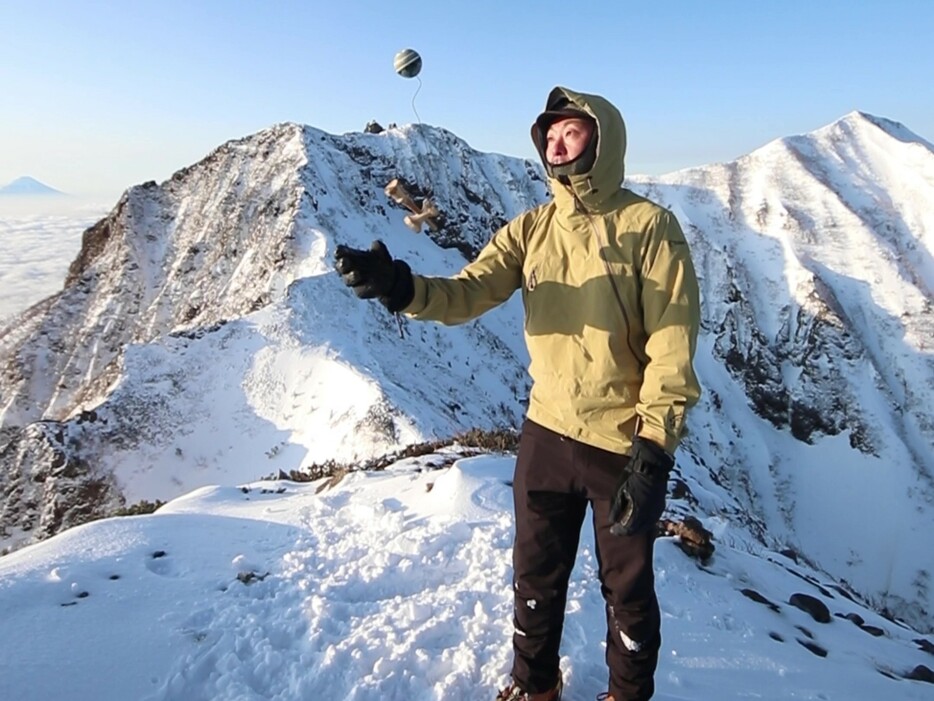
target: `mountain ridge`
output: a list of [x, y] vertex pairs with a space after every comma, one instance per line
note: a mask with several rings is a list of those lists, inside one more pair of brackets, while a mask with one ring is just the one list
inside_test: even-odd
[[[934, 151], [934, 144], [923, 137], [914, 132], [901, 122], [872, 114], [859, 110], [854, 111], [840, 119], [835, 123], [844, 122], [852, 115], [861, 119], [878, 128], [884, 132], [889, 136], [900, 141], [908, 143], [915, 143], [924, 146], [929, 150]], [[833, 127], [833, 124], [825, 128]]]
[[[338, 243], [364, 248], [377, 237], [421, 274], [451, 275], [505, 221], [548, 197], [541, 166], [531, 161], [479, 153], [444, 129], [416, 124], [373, 134], [334, 135], [290, 122], [226, 144], [162, 184], [150, 183], [128, 190], [110, 215], [89, 230], [62, 292], [32, 308], [0, 333], [1, 486], [7, 495], [0, 521], [22, 538], [45, 537], [129, 499], [169, 498], [211, 481], [240, 481], [329, 459], [360, 460], [411, 443], [475, 427], [517, 426], [528, 392], [519, 295], [476, 322], [453, 328], [397, 321], [375, 304], [360, 303], [341, 287], [331, 270], [330, 254]], [[747, 519], [768, 547], [790, 547], [858, 590], [869, 602], [928, 627], [932, 593], [924, 574], [934, 566], [910, 547], [934, 501], [931, 458], [924, 448], [934, 437], [934, 409], [925, 389], [934, 375], [925, 346], [934, 327], [926, 291], [931, 245], [923, 161], [909, 187], [887, 178], [885, 191], [858, 186], [893, 166], [883, 157], [899, 140], [881, 147], [859, 129], [834, 146], [824, 133], [775, 141], [737, 161], [653, 178], [631, 178], [628, 185], [675, 211], [694, 251], [705, 304], [697, 365], [706, 394], [692, 415], [679, 460], [698, 490], [718, 481], [737, 490], [733, 517]], [[441, 231], [413, 235], [381, 188], [394, 176], [405, 180], [419, 197], [430, 195], [447, 218]], [[869, 510], [874, 498], [901, 499], [913, 507], [898, 524], [869, 524], [843, 505]], [[808, 539], [814, 527], [839, 534], [836, 549]], [[96, 495], [92, 514], [61, 495]], [[822, 523], [829, 508], [836, 520]]]

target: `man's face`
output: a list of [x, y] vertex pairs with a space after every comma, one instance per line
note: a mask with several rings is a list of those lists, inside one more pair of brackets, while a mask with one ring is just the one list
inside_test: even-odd
[[546, 140], [545, 157], [550, 165], [559, 165], [570, 162], [582, 154], [590, 142], [594, 127], [593, 123], [588, 120], [573, 117], [559, 120], [551, 124], [546, 134]]

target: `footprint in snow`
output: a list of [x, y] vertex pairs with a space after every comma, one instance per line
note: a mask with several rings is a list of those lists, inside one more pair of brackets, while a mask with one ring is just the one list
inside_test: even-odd
[[[72, 581], [69, 586], [71, 596], [70, 600], [60, 603], [61, 607], [68, 607], [76, 605], [81, 600], [90, 597], [90, 592], [81, 581]], [[121, 578], [119, 574], [112, 574], [108, 576], [108, 580], [115, 581]], [[56, 574], [53, 570], [53, 576]]]
[[162, 550], [156, 550], [148, 557], [145, 563], [147, 569], [153, 573], [162, 576], [175, 576], [173, 564], [166, 551]]

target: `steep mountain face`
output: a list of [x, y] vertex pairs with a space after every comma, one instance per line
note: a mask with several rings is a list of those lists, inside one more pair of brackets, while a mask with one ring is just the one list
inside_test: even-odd
[[[225, 146], [166, 182], [131, 188], [108, 217], [87, 231], [62, 292], [32, 308], [0, 333], [0, 419], [0, 523], [11, 541], [42, 537], [136, 499], [165, 499], [210, 482], [231, 483], [330, 460], [351, 461], [466, 429], [519, 425], [528, 388], [519, 296], [479, 320], [454, 329], [396, 320], [376, 304], [357, 301], [330, 270], [336, 244], [364, 247], [377, 237], [421, 274], [452, 274], [483, 244], [497, 226], [548, 196], [539, 166], [528, 161], [478, 153], [446, 131], [422, 126], [338, 137], [297, 125], [281, 125]], [[629, 186], [673, 208], [687, 232], [701, 281], [705, 312], [697, 366], [706, 394], [689, 420], [690, 434], [679, 454], [678, 483], [708, 521], [742, 519], [768, 548], [791, 549], [881, 608], [930, 630], [932, 555], [918, 556], [917, 541], [930, 525], [934, 480], [933, 358], [934, 220], [926, 204], [934, 195], [934, 149], [896, 123], [855, 113], [820, 131], [775, 142], [735, 162], [633, 181]], [[402, 223], [403, 210], [386, 198], [382, 187], [398, 176], [418, 198], [429, 194], [445, 216], [441, 231], [413, 234]], [[903, 521], [885, 524], [872, 517], [878, 500], [905, 502]], [[838, 548], [808, 534], [836, 532]]]
[[[795, 437], [808, 442], [813, 434], [835, 435], [849, 429], [851, 444], [871, 453], [881, 438], [860, 409], [859, 387], [843, 381], [866, 359], [871, 379], [892, 404], [915, 419], [897, 431], [916, 461], [934, 477], [930, 452], [934, 417], [927, 392], [934, 382], [934, 367], [928, 351], [933, 332], [934, 262], [932, 258], [934, 215], [926, 203], [934, 183], [934, 161], [930, 145], [919, 139], [902, 141], [903, 127], [855, 113], [811, 135], [780, 140], [732, 164], [688, 171], [664, 178], [648, 190], [681, 211], [707, 253], [714, 251], [718, 260], [704, 261], [718, 280], [717, 293], [706, 298], [707, 321], [716, 328], [717, 350], [735, 377], [740, 378], [761, 414], [778, 427], [789, 427]], [[741, 330], [740, 318], [755, 318], [755, 326]], [[798, 377], [794, 383], [781, 376], [790, 367]]]
[[[854, 583], [878, 605], [930, 626], [932, 557], [918, 557], [911, 534], [928, 530], [934, 498], [934, 378], [932, 293], [934, 216], [927, 205], [934, 193], [934, 147], [898, 124], [856, 113], [811, 134], [779, 140], [735, 162], [685, 171], [638, 184], [650, 195], [672, 207], [687, 230], [702, 280], [704, 328], [699, 363], [707, 393], [692, 419], [689, 447], [727, 484], [732, 485], [750, 513], [764, 514], [770, 537], [812, 559], [837, 576]], [[876, 518], [881, 503], [904, 503], [904, 514], [897, 523]], [[833, 533], [840, 546], [832, 552], [812, 546], [809, 532]]]
[[[361, 247], [380, 235], [415, 263], [425, 249], [423, 266], [451, 272], [484, 243], [490, 231], [546, 196], [545, 183], [530, 162], [478, 153], [444, 130], [416, 127], [375, 135], [334, 136], [290, 123], [226, 145], [163, 184], [148, 183], [127, 191], [110, 215], [85, 232], [81, 252], [71, 266], [62, 292], [29, 309], [0, 334], [1, 485], [5, 498], [0, 513], [6, 532], [43, 536], [108, 511], [123, 499], [166, 498], [211, 479], [228, 480], [231, 460], [241, 462], [239, 478], [252, 479], [275, 468], [290, 470], [315, 461], [365, 457], [432, 434], [446, 434], [472, 426], [515, 425], [528, 389], [520, 330], [508, 330], [501, 314], [449, 334], [421, 326], [400, 338], [395, 321], [376, 305], [362, 305], [331, 277], [330, 257], [336, 242]], [[445, 214], [444, 228], [429, 239], [410, 232], [402, 223], [403, 212], [382, 191], [392, 178], [402, 178], [415, 196], [430, 195]], [[52, 465], [68, 466], [67, 475], [105, 495], [75, 512], [62, 509], [44, 477]], [[462, 389], [469, 384], [489, 390], [468, 398]], [[465, 349], [488, 347], [483, 357]], [[400, 352], [411, 362], [393, 363]], [[342, 387], [329, 384], [344, 375]]]

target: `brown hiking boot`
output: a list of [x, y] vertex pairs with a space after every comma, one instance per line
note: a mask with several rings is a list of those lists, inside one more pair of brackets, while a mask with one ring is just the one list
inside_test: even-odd
[[556, 687], [549, 691], [538, 693], [529, 693], [525, 692], [515, 683], [511, 684], [497, 694], [495, 701], [560, 701], [563, 688], [563, 680], [559, 677]]

